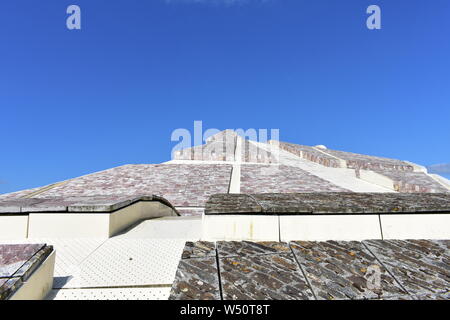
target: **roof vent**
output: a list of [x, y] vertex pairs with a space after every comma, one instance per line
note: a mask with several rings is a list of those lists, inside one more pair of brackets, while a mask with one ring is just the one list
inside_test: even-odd
[[328, 148], [324, 145], [316, 145], [315, 147], [319, 149], [321, 149], [325, 150]]

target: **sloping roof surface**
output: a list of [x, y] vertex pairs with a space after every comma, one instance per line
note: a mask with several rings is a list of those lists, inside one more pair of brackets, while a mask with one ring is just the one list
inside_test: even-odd
[[179, 300], [212, 299], [217, 300], [263, 300], [270, 299], [274, 300], [389, 299], [411, 300], [418, 299], [449, 299], [450, 276], [449, 261], [450, 241], [412, 240], [371, 240], [362, 242], [350, 241], [335, 241], [317, 242], [295, 241], [289, 243], [267, 242], [257, 243], [247, 242], [187, 243], [180, 262], [172, 289], [170, 299]]
[[[38, 188], [0, 195], [0, 206], [4, 209], [10, 207], [11, 201], [27, 199], [46, 200], [48, 204], [71, 204], [77, 198], [105, 199], [127, 201], [142, 195], [157, 195], [166, 199], [184, 215], [198, 215], [202, 213], [208, 198], [212, 195], [220, 193], [272, 193], [363, 192], [446, 193], [450, 192], [450, 185], [446, 185], [444, 180], [428, 174], [419, 166], [403, 161], [327, 149], [323, 147], [311, 147], [276, 141], [261, 143], [243, 139], [230, 129], [210, 137], [205, 145], [183, 150], [176, 152], [174, 160], [161, 164], [126, 165]], [[372, 174], [363, 174], [363, 170]]]

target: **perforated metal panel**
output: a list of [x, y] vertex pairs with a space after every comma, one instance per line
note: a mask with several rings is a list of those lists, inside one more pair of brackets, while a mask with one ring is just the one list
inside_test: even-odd
[[[4, 243], [46, 243], [54, 246], [56, 253], [56, 258], [53, 289], [48, 299], [167, 299], [175, 275], [185, 242], [189, 240], [196, 240], [200, 239], [201, 220], [197, 218], [180, 217], [167, 219], [152, 219], [145, 221], [117, 236], [109, 239], [81, 238], [72, 238], [62, 239], [46, 238], [11, 240], [0, 241]], [[158, 286], [150, 289], [146, 286]]]
[[132, 239], [112, 238], [107, 241], [82, 262], [77, 270], [73, 270], [72, 277], [64, 286], [65, 288], [108, 287], [129, 286], [162, 285], [162, 284], [171, 285], [174, 279], [179, 260], [181, 256], [185, 241], [184, 239]]
[[68, 289], [52, 290], [47, 297], [47, 300], [164, 300], [168, 299], [170, 292], [170, 287], [164, 288], [115, 288], [109, 289], [105, 288], [97, 289]]

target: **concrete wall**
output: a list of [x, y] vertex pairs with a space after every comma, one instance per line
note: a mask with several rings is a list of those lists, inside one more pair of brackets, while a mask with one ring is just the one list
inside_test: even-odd
[[203, 220], [202, 240], [218, 241], [222, 240], [275, 241], [285, 241], [298, 240], [313, 241], [336, 240], [352, 240], [359, 241], [367, 239], [450, 239], [450, 213], [436, 214], [425, 214], [355, 214], [333, 215], [287, 215], [275, 216], [253, 215], [204, 215]]
[[175, 216], [176, 214], [173, 209], [157, 201], [140, 201], [111, 213], [100, 213], [96, 212], [76, 213], [53, 213], [49, 212], [31, 213], [27, 215], [15, 216], [17, 215], [4, 215], [0, 216], [0, 239], [16, 239], [45, 237], [66, 238], [86, 237], [107, 238], [116, 234], [133, 224], [145, 219], [167, 216]]
[[21, 239], [27, 237], [28, 227], [28, 215], [0, 215], [0, 239]]

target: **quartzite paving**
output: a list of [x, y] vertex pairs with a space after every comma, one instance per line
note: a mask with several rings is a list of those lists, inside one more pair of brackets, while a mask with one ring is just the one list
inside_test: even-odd
[[141, 165], [127, 165], [76, 178], [42, 192], [36, 197], [43, 198], [60, 198], [65, 199], [71, 197], [94, 197], [99, 196], [128, 197], [139, 196], [143, 194], [154, 194], [165, 198], [174, 206], [184, 206], [203, 207], [209, 196], [216, 193], [223, 193], [228, 192], [232, 166], [225, 164], [204, 164], [200, 165], [190, 164], [167, 164], [151, 165], [145, 164]]
[[338, 214], [347, 213], [352, 214], [375, 213], [446, 213], [450, 212], [450, 193], [406, 193], [402, 194], [398, 193], [358, 193], [336, 192], [321, 192], [317, 193], [263, 194], [241, 194], [237, 195], [229, 194], [218, 194], [211, 197], [206, 204], [205, 214], [209, 215], [216, 214], [233, 214], [240, 213], [263, 214]]
[[220, 271], [223, 295], [224, 300], [306, 300], [313, 299], [313, 294], [292, 254], [272, 254], [270, 255], [251, 255], [235, 257], [220, 258]]
[[400, 171], [390, 170], [373, 170], [376, 172], [389, 178], [393, 181], [395, 190], [400, 192], [411, 193], [436, 193], [449, 192], [449, 190], [443, 187], [443, 186], [426, 174], [421, 172]]
[[388, 270], [410, 294], [416, 295], [441, 294], [449, 291], [450, 287], [450, 241], [446, 240], [388, 240], [384, 241], [378, 240], [364, 241], [373, 254], [379, 258], [379, 259]]
[[324, 152], [343, 160], [345, 160], [348, 168], [358, 169], [373, 170], [379, 169], [384, 170], [413, 171], [415, 167], [405, 162], [400, 160], [385, 158], [354, 153], [334, 150], [329, 149], [325, 149]]
[[[387, 271], [365, 247], [361, 242], [352, 241], [350, 242], [339, 241], [317, 242], [306, 242], [299, 241], [295, 242], [291, 242], [291, 246], [308, 279], [313, 289], [317, 299], [335, 300], [336, 299], [364, 299], [379, 298], [402, 295], [406, 294]], [[371, 278], [375, 283], [370, 282]]]
[[254, 255], [271, 254], [288, 253], [292, 253], [287, 243], [277, 242], [261, 242], [239, 241], [221, 241], [217, 242], [217, 246], [219, 257], [228, 257], [239, 256]]
[[186, 242], [182, 255], [182, 259], [198, 258], [211, 257], [216, 257], [215, 244], [214, 242], [201, 241], [197, 241], [199, 242]]
[[0, 300], [8, 299], [11, 296], [19, 289], [23, 282], [27, 281], [30, 276], [45, 260], [53, 250], [53, 248], [44, 244], [2, 244], [0, 247]]
[[182, 259], [179, 263], [169, 300], [220, 300], [220, 295], [218, 273], [217, 268], [216, 257], [209, 257], [203, 258]]
[[283, 142], [276, 142], [281, 150], [287, 151], [299, 157], [322, 165], [328, 167], [339, 168], [341, 164], [339, 160], [323, 152], [317, 150], [312, 147]]
[[[208, 298], [229, 300], [234, 299], [295, 299], [299, 300], [312, 299], [338, 299], [427, 300], [435, 299], [450, 300], [449, 265], [450, 241], [430, 240], [388, 241], [377, 240], [360, 242], [352, 241], [333, 241], [319, 242], [295, 241], [288, 244], [272, 242], [255, 243], [247, 242], [217, 242], [216, 257], [181, 259], [170, 298], [183, 300]], [[211, 253], [213, 244], [208, 242], [206, 251]], [[196, 243], [190, 243], [188, 247], [196, 247]], [[220, 285], [218, 281], [220, 273]]]
[[243, 164], [241, 167], [241, 193], [285, 193], [308, 192], [342, 192], [349, 191], [311, 174], [304, 170], [294, 167], [282, 165], [253, 165]]
[[46, 246], [43, 244], [2, 244], [0, 247], [0, 278], [6, 278], [13, 277], [20, 268], [28, 261], [38, 252]]

